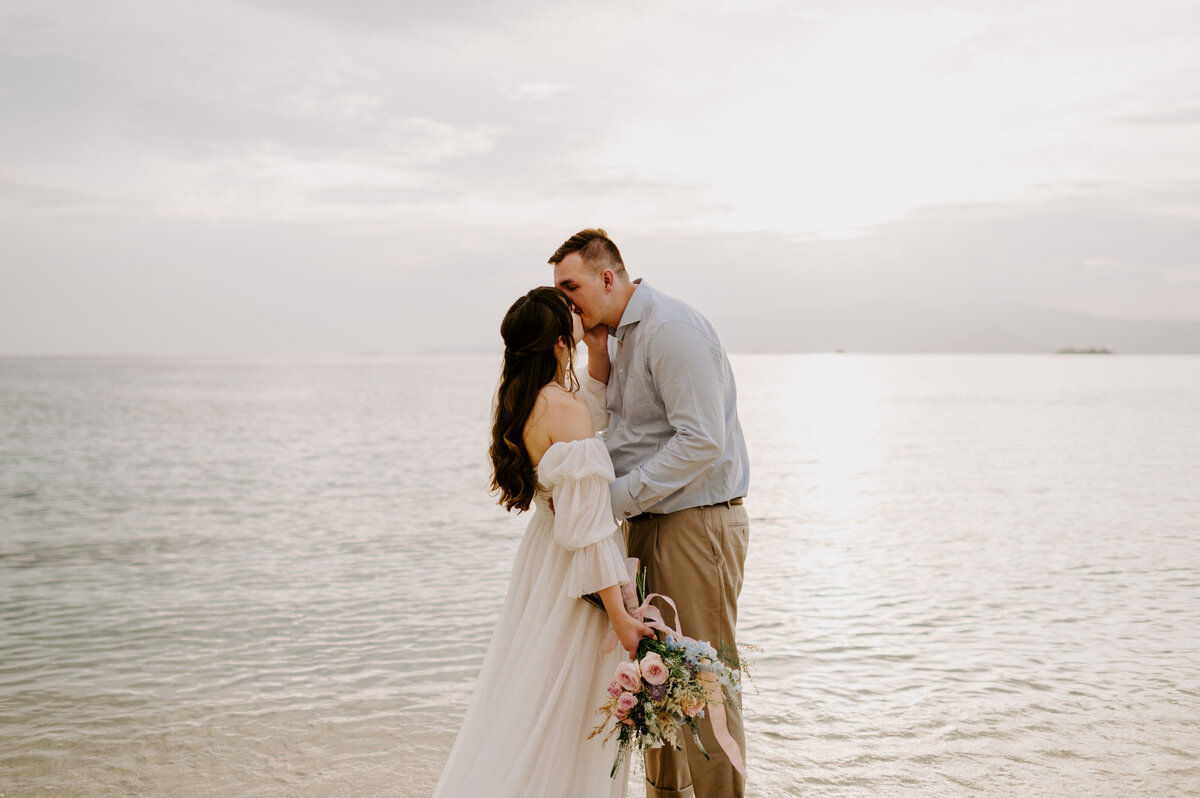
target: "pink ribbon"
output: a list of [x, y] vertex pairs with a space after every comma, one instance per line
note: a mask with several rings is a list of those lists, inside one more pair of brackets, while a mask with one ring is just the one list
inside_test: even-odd
[[[631, 616], [653, 628], [671, 635], [681, 641], [697, 642], [682, 635], [680, 614], [673, 600], [666, 595], [654, 593], [647, 596], [641, 605], [629, 611]], [[737, 743], [732, 737], [728, 729], [726, 711], [722, 700], [715, 703], [710, 700], [706, 705], [714, 737], [726, 754], [733, 767], [745, 778], [746, 773], [743, 756]], [[668, 604], [674, 612], [676, 624], [674, 628], [665, 623], [661, 610], [650, 603], [653, 598], [660, 598]], [[600, 645], [600, 655], [606, 654], [614, 648], [618, 640], [615, 630], [610, 628]], [[705, 680], [706, 691], [710, 699], [721, 694], [720, 686], [714, 680]]]
[[718, 703], [708, 703], [709, 716], [714, 736], [726, 754], [733, 767], [744, 777], [746, 776], [744, 761], [739, 746], [728, 731], [726, 712], [723, 702]]
[[[679, 626], [679, 614], [675, 604], [671, 598], [665, 595], [656, 593], [648, 595], [641, 605], [630, 612], [631, 616], [641, 621], [650, 627], [674, 636], [679, 639], [685, 639]], [[661, 598], [671, 607], [675, 614], [676, 624], [674, 628], [666, 624], [660, 610], [649, 602], [655, 598]]]

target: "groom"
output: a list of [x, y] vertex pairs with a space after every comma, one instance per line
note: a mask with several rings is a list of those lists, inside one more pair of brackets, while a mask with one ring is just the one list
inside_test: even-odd
[[[585, 393], [593, 409], [607, 409], [606, 443], [618, 478], [610, 485], [614, 513], [622, 520], [630, 554], [648, 568], [647, 590], [671, 596], [678, 608], [684, 635], [721, 647], [734, 645], [738, 602], [748, 541], [748, 517], [742, 501], [748, 486], [748, 456], [736, 409], [736, 389], [728, 358], [711, 324], [694, 309], [639, 280], [631, 282], [617, 247], [603, 229], [587, 229], [569, 238], [552, 256], [555, 284], [566, 293], [582, 317], [589, 354]], [[714, 737], [707, 715], [699, 724], [709, 762], [688, 738], [685, 751], [650, 749], [646, 756], [647, 796], [689, 796], [719, 798], [744, 795], [744, 778], [734, 769]], [[745, 746], [741, 710], [731, 706], [727, 708], [729, 732], [744, 752]]]

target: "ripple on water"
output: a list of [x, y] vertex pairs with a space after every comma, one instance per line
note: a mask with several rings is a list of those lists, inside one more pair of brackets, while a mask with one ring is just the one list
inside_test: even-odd
[[[486, 417], [496, 372], [490, 358], [346, 363], [0, 362], [0, 463], [0, 552], [0, 766], [9, 795], [424, 795], [436, 781], [491, 635], [524, 521], [496, 510], [486, 492]], [[753, 795], [1200, 795], [1200, 633], [1193, 620], [1200, 576], [1195, 485], [1200, 436], [1193, 419], [1200, 372], [1192, 360], [1121, 358], [1094, 365], [1049, 358], [755, 357], [736, 358], [743, 419], [753, 458], [751, 550], [741, 608], [741, 637], [760, 646], [747, 706]]]

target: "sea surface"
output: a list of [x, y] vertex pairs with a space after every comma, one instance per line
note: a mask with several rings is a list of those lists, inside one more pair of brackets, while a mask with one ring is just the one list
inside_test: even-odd
[[[525, 519], [505, 514], [486, 493], [488, 412], [499, 369], [494, 356], [338, 360], [0, 359], [0, 796], [428, 796], [449, 751], [497, 616]], [[761, 648], [746, 702], [751, 796], [1200, 796], [1200, 356], [999, 356], [740, 355], [733, 358], [753, 472], [747, 506], [752, 522], [739, 636]]]

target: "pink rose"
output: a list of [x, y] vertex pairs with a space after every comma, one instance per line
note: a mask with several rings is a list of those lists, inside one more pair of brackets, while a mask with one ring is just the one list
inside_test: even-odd
[[618, 698], [616, 706], [619, 712], [626, 713], [637, 705], [637, 699], [632, 693], [622, 693]]
[[614, 697], [618, 696], [622, 692], [621, 688], [615, 680], [609, 684], [607, 691], [610, 695]]
[[636, 692], [640, 689], [641, 676], [637, 665], [632, 662], [623, 662], [618, 665], [613, 681], [622, 689], [629, 692]]
[[645, 655], [640, 662], [640, 673], [642, 678], [650, 685], [655, 686], [663, 684], [667, 679], [669, 675], [669, 670], [658, 653], [650, 652]]
[[684, 714], [688, 717], [694, 717], [704, 708], [704, 702], [697, 699], [692, 699], [682, 706]]

